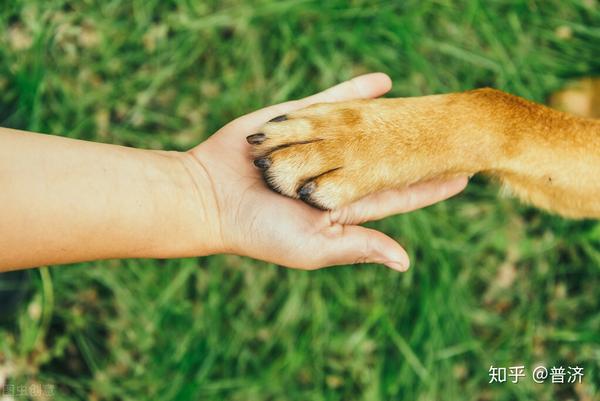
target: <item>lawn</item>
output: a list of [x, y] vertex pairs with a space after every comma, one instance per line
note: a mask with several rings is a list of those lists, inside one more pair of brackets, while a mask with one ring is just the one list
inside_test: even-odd
[[[600, 400], [600, 225], [592, 221], [568, 221], [524, 206], [512, 199], [499, 197], [496, 185], [476, 176], [464, 194], [438, 205], [371, 224], [396, 238], [410, 251], [414, 266], [403, 275], [377, 265], [332, 268], [314, 272], [294, 271], [235, 255], [173, 260], [114, 260], [29, 270], [29, 289], [13, 317], [5, 310], [0, 329], [0, 379], [15, 392], [22, 386], [52, 385], [52, 400], [418, 400]], [[6, 0], [0, 3], [0, 125], [77, 138], [154, 149], [188, 149], [237, 116], [263, 106], [307, 95], [363, 72], [384, 71], [394, 79], [393, 96], [413, 96], [491, 86], [540, 102], [578, 76], [600, 75], [600, 4], [594, 0], [393, 1], [213, 0], [143, 0], [121, 1]], [[530, 373], [537, 366], [583, 366], [585, 374], [580, 384], [535, 384]], [[501, 367], [524, 365], [526, 376], [517, 383], [490, 383], [490, 366]], [[3, 289], [11, 276], [0, 276]], [[16, 400], [44, 397], [15, 395]]]

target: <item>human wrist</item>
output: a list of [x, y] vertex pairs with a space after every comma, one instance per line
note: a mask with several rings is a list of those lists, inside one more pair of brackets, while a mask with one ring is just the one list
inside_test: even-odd
[[144, 166], [143, 185], [146, 189], [147, 198], [143, 200], [142, 213], [136, 213], [139, 233], [131, 240], [132, 245], [126, 253], [117, 257], [168, 258], [203, 256], [220, 252], [221, 246], [218, 221], [209, 180], [200, 166], [185, 152], [134, 149], [132, 155]]
[[183, 181], [179, 184], [183, 194], [182, 198], [185, 206], [185, 216], [189, 232], [183, 240], [186, 245], [182, 250], [185, 256], [205, 256], [224, 252], [226, 247], [223, 242], [221, 230], [221, 220], [219, 214], [219, 210], [212, 180], [207, 170], [199, 159], [193, 155], [191, 151], [185, 152], [169, 152], [177, 162], [175, 168], [179, 177], [183, 177]]

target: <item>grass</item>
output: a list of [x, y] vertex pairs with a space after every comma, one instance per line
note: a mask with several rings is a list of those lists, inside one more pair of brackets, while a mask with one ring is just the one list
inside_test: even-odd
[[[405, 244], [415, 262], [408, 274], [397, 274], [379, 266], [340, 267], [314, 272], [292, 271], [234, 255], [192, 259], [104, 261], [30, 271], [32, 287], [17, 316], [0, 324], [0, 376], [17, 385], [56, 384], [55, 400], [450, 400], [597, 400], [600, 393], [600, 226], [593, 221], [565, 221], [496, 196], [498, 188], [476, 178], [464, 194], [443, 204], [372, 224]], [[393, 96], [410, 96], [492, 86], [541, 102], [573, 77], [600, 74], [600, 10], [597, 0], [507, 1], [306, 1], [298, 0], [228, 1], [147, 0], [117, 1], [9, 0], [0, 4], [0, 124], [90, 140], [148, 148], [189, 149], [234, 117], [268, 104], [307, 95], [362, 72], [383, 70], [394, 79]], [[529, 375], [536, 365], [584, 366], [583, 384], [535, 384]], [[488, 367], [526, 365], [528, 377], [517, 384], [489, 384]]]

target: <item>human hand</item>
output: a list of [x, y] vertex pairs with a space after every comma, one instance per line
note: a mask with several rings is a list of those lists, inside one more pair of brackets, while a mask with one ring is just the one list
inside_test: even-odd
[[408, 212], [441, 201], [463, 190], [468, 180], [464, 177], [442, 182], [420, 183], [402, 190], [389, 190], [366, 197], [338, 210], [320, 211], [300, 201], [284, 197], [268, 189], [251, 160], [250, 147], [245, 139], [269, 119], [316, 103], [341, 101], [382, 96], [391, 88], [391, 79], [382, 72], [360, 76], [309, 97], [264, 108], [239, 118], [226, 125], [206, 141], [187, 152], [201, 166], [212, 186], [212, 194], [202, 194], [212, 198], [204, 203], [213, 207], [217, 218], [209, 219], [215, 226], [209, 231], [217, 234], [215, 251], [248, 256], [294, 268], [313, 269], [334, 265], [371, 262], [384, 264], [394, 270], [405, 271], [410, 264], [405, 250], [395, 241], [383, 233], [358, 225], [394, 214]]

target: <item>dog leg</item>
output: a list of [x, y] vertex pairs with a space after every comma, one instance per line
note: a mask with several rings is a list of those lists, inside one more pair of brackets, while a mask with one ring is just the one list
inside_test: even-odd
[[359, 100], [347, 102], [318, 104], [274, 119], [262, 127], [259, 133], [249, 136], [256, 165], [261, 169], [268, 185], [284, 195], [301, 199], [322, 209], [335, 209], [367, 195], [385, 189], [405, 187], [414, 183], [430, 179], [483, 173], [496, 177], [519, 197], [539, 207], [570, 217], [600, 217], [600, 156], [600, 121], [574, 117], [493, 89], [480, 89], [461, 93], [410, 98]]

